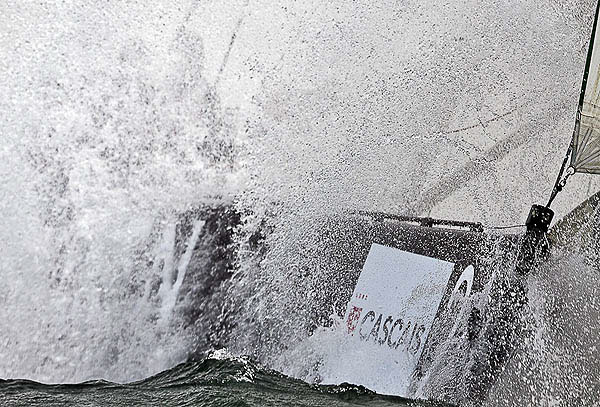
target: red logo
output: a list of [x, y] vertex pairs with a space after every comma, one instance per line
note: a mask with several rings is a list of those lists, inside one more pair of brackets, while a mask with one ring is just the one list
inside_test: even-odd
[[355, 329], [358, 324], [363, 308], [358, 308], [360, 307], [353, 306], [353, 308], [349, 313], [347, 321], [348, 333], [349, 334], [351, 334]]

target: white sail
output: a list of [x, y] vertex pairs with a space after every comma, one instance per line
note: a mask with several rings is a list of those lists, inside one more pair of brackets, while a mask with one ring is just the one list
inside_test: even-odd
[[585, 70], [575, 128], [572, 142], [571, 167], [577, 172], [600, 174], [600, 34], [597, 29], [598, 21], [598, 5], [592, 29], [592, 33]]

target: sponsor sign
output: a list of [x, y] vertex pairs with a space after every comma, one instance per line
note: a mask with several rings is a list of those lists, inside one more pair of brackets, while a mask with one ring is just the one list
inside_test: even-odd
[[[378, 370], [394, 369], [397, 373], [400, 370], [409, 374], [414, 370], [421, 354], [427, 337], [454, 267], [453, 263], [411, 253], [373, 243], [346, 312], [344, 331], [362, 354], [369, 355], [369, 361], [378, 360], [381, 365]], [[373, 371], [374, 366], [368, 370]]]

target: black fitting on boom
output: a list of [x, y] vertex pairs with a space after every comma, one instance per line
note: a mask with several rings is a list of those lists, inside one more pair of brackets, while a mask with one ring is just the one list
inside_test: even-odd
[[554, 215], [554, 212], [550, 208], [540, 205], [535, 204], [531, 207], [526, 223], [528, 233], [529, 232], [547, 233]]

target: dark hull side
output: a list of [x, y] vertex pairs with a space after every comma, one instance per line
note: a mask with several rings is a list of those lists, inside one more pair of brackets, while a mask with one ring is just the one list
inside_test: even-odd
[[[486, 311], [476, 304], [489, 288], [492, 275], [504, 273], [514, 265], [519, 239], [519, 235], [486, 233], [479, 225], [457, 222], [438, 222], [428, 219], [405, 218], [377, 213], [346, 213], [315, 220], [314, 226], [318, 231], [316, 249], [310, 253], [312, 270], [306, 270], [309, 274], [319, 276], [317, 285], [312, 288], [310, 319], [304, 327], [309, 331], [329, 324], [332, 306], [339, 316], [343, 316], [372, 244], [378, 244], [417, 254], [455, 263], [415, 373], [413, 391], [415, 395], [453, 400], [455, 395], [429, 394], [429, 388], [439, 388], [434, 381], [439, 363], [449, 357], [446, 347], [451, 343], [460, 343], [461, 352], [451, 355], [452, 360], [447, 362], [458, 366], [466, 365], [479, 329], [477, 315]], [[230, 301], [229, 283], [234, 274], [239, 248], [234, 235], [240, 223], [240, 215], [229, 205], [213, 208], [204, 208], [191, 211], [181, 216], [177, 229], [176, 252], [181, 254], [191, 232], [191, 226], [195, 219], [203, 219], [206, 223], [197, 241], [180, 294], [184, 321], [184, 327], [197, 332], [196, 350], [191, 353], [197, 355], [211, 348], [227, 346], [236, 327], [235, 307], [240, 301]], [[475, 267], [471, 292], [459, 291], [464, 297], [458, 303], [452, 295], [458, 281], [468, 266]], [[268, 251], [264, 240], [270, 231], [262, 230], [248, 239], [258, 259]], [[456, 321], [462, 318], [466, 320], [457, 325]]]

